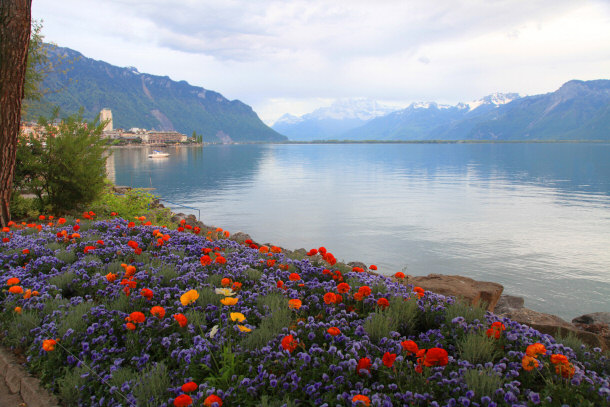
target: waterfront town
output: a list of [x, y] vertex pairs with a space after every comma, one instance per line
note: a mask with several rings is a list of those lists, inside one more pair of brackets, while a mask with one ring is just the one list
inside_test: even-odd
[[[112, 110], [105, 108], [100, 111], [100, 122], [107, 122], [102, 133], [102, 138], [108, 139], [109, 143], [114, 144], [148, 144], [152, 145], [167, 144], [184, 143], [188, 141], [188, 137], [184, 134], [175, 131], [157, 130], [150, 130], [138, 128], [132, 128], [125, 130], [120, 128], [114, 129], [113, 127]], [[21, 122], [21, 133], [27, 136], [32, 135], [37, 136], [40, 132], [40, 125], [34, 122]]]

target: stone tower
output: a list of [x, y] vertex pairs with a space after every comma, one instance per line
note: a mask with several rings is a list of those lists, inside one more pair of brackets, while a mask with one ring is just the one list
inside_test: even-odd
[[108, 120], [108, 122], [104, 128], [103, 131], [113, 131], [113, 126], [112, 113], [110, 109], [108, 108], [103, 108], [100, 113], [100, 122], [102, 122]]

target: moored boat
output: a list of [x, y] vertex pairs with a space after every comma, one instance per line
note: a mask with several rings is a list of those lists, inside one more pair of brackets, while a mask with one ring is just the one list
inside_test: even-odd
[[169, 153], [162, 152], [154, 149], [152, 153], [148, 155], [148, 158], [159, 158], [168, 157], [169, 155]]

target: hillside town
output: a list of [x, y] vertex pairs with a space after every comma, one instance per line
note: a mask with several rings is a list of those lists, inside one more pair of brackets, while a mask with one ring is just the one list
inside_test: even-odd
[[[102, 138], [107, 139], [110, 144], [144, 144], [151, 145], [168, 144], [185, 143], [189, 141], [187, 135], [175, 131], [157, 130], [150, 130], [139, 128], [132, 128], [125, 130], [120, 128], [114, 129], [113, 125], [112, 112], [109, 108], [105, 108], [100, 111], [100, 122], [107, 122], [102, 133]], [[28, 136], [30, 135], [37, 136], [41, 133], [41, 127], [38, 123], [32, 122], [21, 122], [21, 134]]]

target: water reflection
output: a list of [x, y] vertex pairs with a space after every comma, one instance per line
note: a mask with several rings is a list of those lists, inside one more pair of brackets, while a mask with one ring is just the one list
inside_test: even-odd
[[327, 246], [339, 259], [363, 261], [378, 264], [381, 270], [391, 274], [407, 266], [407, 273], [422, 275], [434, 272], [466, 275], [473, 278], [501, 282], [509, 293], [525, 295], [529, 307], [571, 318], [582, 313], [607, 309], [610, 292], [610, 235], [610, 179], [609, 144], [493, 144], [399, 145], [245, 145], [174, 149], [166, 161], [149, 160], [145, 149], [114, 150], [113, 163], [117, 184], [156, 188], [157, 193], [172, 201], [199, 208], [205, 221], [234, 231], [244, 230], [257, 239], [291, 248]]

